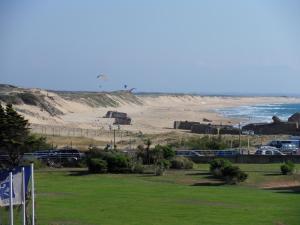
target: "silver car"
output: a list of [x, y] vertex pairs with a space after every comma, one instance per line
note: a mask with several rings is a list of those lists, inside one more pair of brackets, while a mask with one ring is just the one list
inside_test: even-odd
[[267, 146], [263, 146], [258, 149], [257, 150], [255, 153], [255, 155], [286, 155], [277, 149], [273, 147]]
[[295, 144], [287, 143], [286, 144], [282, 144], [282, 145], [280, 149], [280, 151], [286, 154], [296, 154], [298, 150], [298, 148]]

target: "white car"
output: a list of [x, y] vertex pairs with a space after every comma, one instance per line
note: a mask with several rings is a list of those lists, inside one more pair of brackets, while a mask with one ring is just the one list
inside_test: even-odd
[[258, 149], [257, 150], [255, 153], [255, 155], [286, 155], [277, 149], [273, 147], [267, 146], [263, 146]]

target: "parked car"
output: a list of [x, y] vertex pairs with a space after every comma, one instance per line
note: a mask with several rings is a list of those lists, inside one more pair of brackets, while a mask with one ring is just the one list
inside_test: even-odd
[[255, 135], [255, 132], [252, 130], [243, 130], [242, 133], [244, 135]]
[[267, 146], [263, 146], [258, 149], [257, 150], [255, 153], [255, 155], [286, 155], [277, 149], [278, 148]]
[[203, 155], [198, 153], [198, 152], [191, 150], [177, 150], [176, 153], [177, 156], [189, 156], [187, 157], [196, 156], [205, 156]]
[[83, 154], [78, 151], [80, 150], [74, 149], [59, 149], [61, 150], [56, 150], [55, 153], [58, 157], [67, 158], [73, 157], [74, 158], [79, 159], [83, 157]]
[[294, 144], [282, 144], [281, 149], [280, 147], [280, 151], [286, 154], [296, 154], [299, 148]]
[[274, 140], [268, 143], [267, 145], [270, 146], [275, 147], [279, 149], [282, 148], [283, 145], [287, 145], [292, 144], [296, 146], [298, 148], [300, 148], [300, 140], [290, 139], [292, 140]]

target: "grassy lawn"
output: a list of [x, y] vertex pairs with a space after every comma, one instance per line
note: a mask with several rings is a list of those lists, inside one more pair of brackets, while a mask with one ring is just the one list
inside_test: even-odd
[[39, 225], [95, 225], [115, 225], [119, 224], [138, 225], [165, 225], [169, 224], [188, 225], [198, 224], [211, 225], [269, 225], [300, 225], [300, 193], [296, 190], [284, 189], [264, 190], [258, 186], [264, 182], [291, 181], [300, 181], [298, 175], [285, 177], [278, 175], [278, 164], [260, 165], [248, 165], [241, 165], [241, 167], [249, 172], [250, 176], [248, 183], [236, 186], [223, 185], [211, 179], [207, 172], [208, 165], [200, 165], [197, 169], [188, 171], [168, 171], [164, 176], [158, 177], [150, 175], [122, 175], [118, 174], [88, 175], [82, 172], [62, 171], [41, 171], [36, 173], [37, 193], [37, 217]]
[[[59, 169], [41, 170], [36, 172], [37, 210], [37, 225], [117, 225], [121, 224], [130, 225], [196, 225], [200, 224], [211, 225], [300, 225], [300, 175], [286, 176], [280, 175], [279, 164], [240, 164], [241, 168], [249, 173], [249, 179], [245, 183], [235, 186], [225, 185], [221, 182], [212, 178], [208, 172], [208, 164], [198, 164], [195, 169], [186, 171], [170, 170], [163, 176], [154, 176], [150, 174], [139, 175], [135, 174], [111, 174], [87, 175], [84, 170]], [[7, 221], [6, 214], [1, 208], [0, 214], [2, 221]], [[16, 211], [15, 221], [20, 225], [20, 215]]]

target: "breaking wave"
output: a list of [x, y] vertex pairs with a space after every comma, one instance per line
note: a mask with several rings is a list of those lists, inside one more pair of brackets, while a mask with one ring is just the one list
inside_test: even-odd
[[262, 104], [264, 105], [245, 106], [233, 107], [229, 108], [217, 109], [216, 111], [225, 117], [233, 119], [238, 119], [244, 122], [271, 122], [274, 115], [278, 116], [279, 118], [283, 120], [287, 120], [291, 115], [297, 112], [300, 112], [300, 104]]

